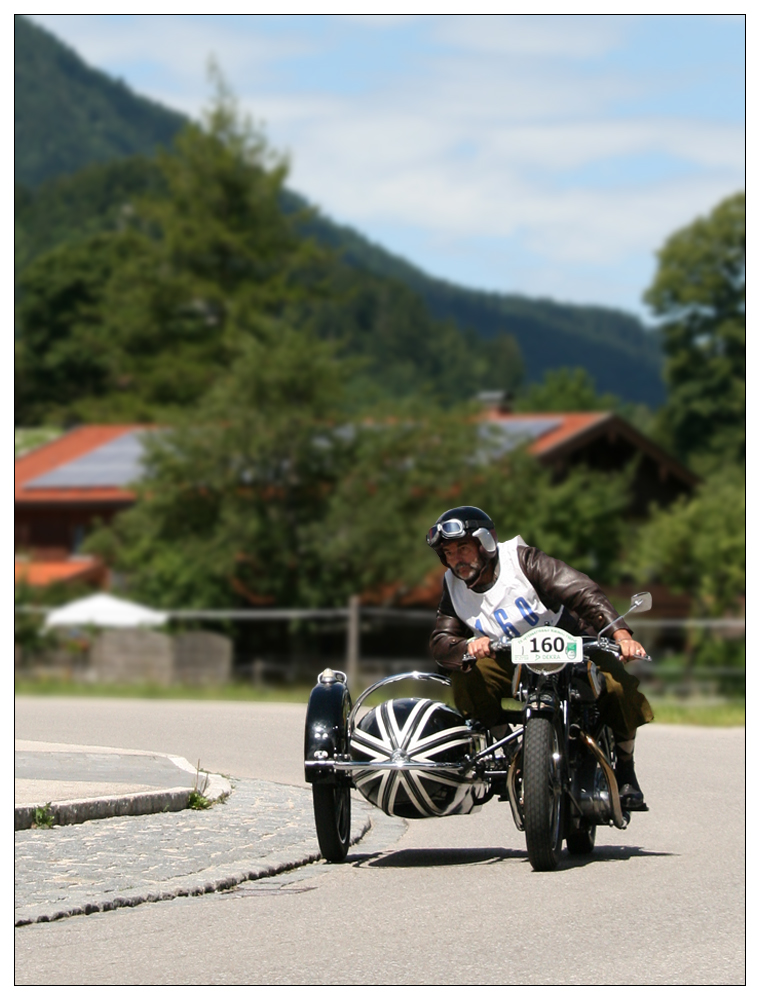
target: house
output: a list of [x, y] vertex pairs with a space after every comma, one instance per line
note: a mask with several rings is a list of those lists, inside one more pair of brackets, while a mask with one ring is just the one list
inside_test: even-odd
[[631, 492], [630, 516], [638, 520], [645, 517], [652, 503], [666, 507], [679, 496], [691, 493], [699, 482], [698, 477], [614, 412], [538, 413], [513, 413], [498, 402], [484, 408], [481, 420], [496, 433], [497, 448], [505, 452], [522, 445], [544, 465], [552, 469], [558, 480], [573, 468], [582, 465], [601, 471], [621, 471], [637, 458]]
[[[96, 559], [79, 553], [83, 539], [97, 522], [108, 524], [115, 514], [129, 507], [135, 500], [133, 484], [141, 478], [145, 436], [156, 428], [143, 425], [90, 425], [77, 427], [17, 458], [15, 465], [15, 578], [40, 587], [57, 581], [93, 583], [97, 586], [108, 586], [108, 569]], [[497, 451], [506, 452], [522, 445], [559, 478], [577, 464], [610, 471], [624, 468], [637, 456], [631, 511], [633, 517], [644, 517], [651, 502], [665, 505], [696, 487], [697, 477], [616, 414], [607, 412], [579, 413], [514, 414], [494, 401], [483, 411], [482, 421], [496, 432]]]
[[83, 582], [105, 587], [108, 581], [108, 569], [96, 558], [81, 555], [79, 551], [86, 534], [97, 522], [108, 523], [115, 514], [134, 503], [135, 495], [129, 485], [141, 477], [142, 433], [151, 429], [138, 425], [89, 425], [75, 428], [19, 457], [15, 463], [15, 580], [38, 588], [57, 582]]

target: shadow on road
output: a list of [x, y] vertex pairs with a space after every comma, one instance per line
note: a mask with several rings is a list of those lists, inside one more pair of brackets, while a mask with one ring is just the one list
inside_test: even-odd
[[597, 846], [591, 854], [570, 856], [565, 851], [560, 862], [561, 867], [582, 867], [593, 863], [616, 861], [627, 861], [635, 858], [679, 856], [672, 852], [649, 851], [636, 846], [616, 845]]
[[[508, 860], [528, 861], [527, 851], [496, 848], [484, 848], [472, 849], [462, 848], [458, 849], [414, 849], [378, 854], [350, 854], [348, 861], [353, 867], [402, 868], [418, 868], [492, 864]], [[677, 856], [669, 852], [648, 851], [636, 846], [600, 846], [587, 856], [571, 856], [565, 850], [559, 864], [560, 869], [583, 867], [589, 864], [614, 861], [627, 861], [636, 858]]]
[[403, 850], [381, 855], [352, 856], [350, 860], [356, 866], [368, 867], [415, 868], [457, 866], [479, 864], [491, 864], [506, 860], [521, 859], [526, 856], [524, 851], [495, 848], [463, 849], [425, 849]]

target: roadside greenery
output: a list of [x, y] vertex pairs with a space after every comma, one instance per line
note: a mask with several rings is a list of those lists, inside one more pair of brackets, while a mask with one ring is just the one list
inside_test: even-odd
[[745, 290], [746, 276], [745, 195], [742, 191], [721, 202], [706, 218], [700, 218], [671, 236], [659, 253], [659, 269], [644, 298], [660, 320], [666, 361], [665, 376], [668, 387], [668, 399], [660, 414], [661, 428], [675, 452], [702, 474], [745, 461], [745, 355], [746, 335]]

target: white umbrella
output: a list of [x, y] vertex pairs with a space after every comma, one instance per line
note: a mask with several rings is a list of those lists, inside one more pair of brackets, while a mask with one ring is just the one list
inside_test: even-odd
[[129, 601], [116, 598], [110, 595], [100, 593], [72, 602], [55, 609], [46, 616], [45, 627], [74, 626], [91, 625], [101, 627], [125, 628], [147, 626], [160, 626], [166, 623], [168, 615]]

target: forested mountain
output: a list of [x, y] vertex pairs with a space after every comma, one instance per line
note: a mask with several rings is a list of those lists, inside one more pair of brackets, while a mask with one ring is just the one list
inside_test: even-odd
[[[661, 349], [654, 333], [645, 329], [635, 316], [606, 308], [574, 306], [520, 296], [477, 292], [434, 278], [348, 228], [314, 212], [300, 228], [323, 246], [332, 249], [358, 277], [352, 309], [334, 318], [359, 354], [369, 354], [369, 372], [383, 372], [392, 361], [396, 391], [414, 386], [414, 367], [402, 357], [426, 352], [437, 335], [436, 320], [462, 331], [479, 378], [493, 368], [500, 384], [482, 384], [482, 388], [514, 388], [520, 381], [539, 382], [548, 370], [566, 366], [587, 368], [601, 392], [612, 389], [625, 400], [659, 405], [664, 398]], [[135, 198], [159, 185], [159, 174], [148, 158], [126, 158], [133, 153], [150, 154], [156, 146], [169, 143], [185, 120], [179, 115], [131, 93], [125, 86], [86, 66], [76, 54], [22, 16], [16, 14], [16, 274], [39, 255], [63, 243], [122, 226]], [[293, 213], [309, 207], [297, 193], [283, 192], [283, 209]], [[376, 332], [381, 327], [391, 333], [386, 342], [378, 342]], [[426, 304], [430, 318], [416, 307], [417, 296]], [[368, 310], [376, 315], [372, 324], [367, 320]], [[415, 345], [415, 329], [420, 329], [419, 343]], [[344, 272], [341, 284], [351, 283]]]
[[36, 185], [44, 180], [73, 172], [91, 163], [139, 153], [151, 154], [158, 145], [168, 145], [185, 122], [181, 115], [135, 94], [123, 83], [87, 66], [75, 52], [22, 15], [15, 15], [15, 180], [26, 185]]
[[[338, 251], [346, 262], [381, 277], [390, 277], [402, 282], [421, 296], [434, 316], [474, 331], [487, 340], [505, 332], [513, 335], [521, 349], [527, 380], [540, 381], [547, 371], [562, 367], [585, 367], [594, 379], [600, 392], [612, 389], [623, 398], [656, 406], [664, 400], [661, 348], [656, 333], [646, 328], [635, 315], [604, 307], [579, 306], [525, 296], [490, 293], [468, 289], [433, 277], [368, 240], [351, 227], [340, 226], [318, 214], [305, 228], [321, 243]], [[293, 207], [306, 207], [305, 200], [289, 193], [288, 198]], [[621, 372], [625, 372], [625, 384], [621, 384]]]

